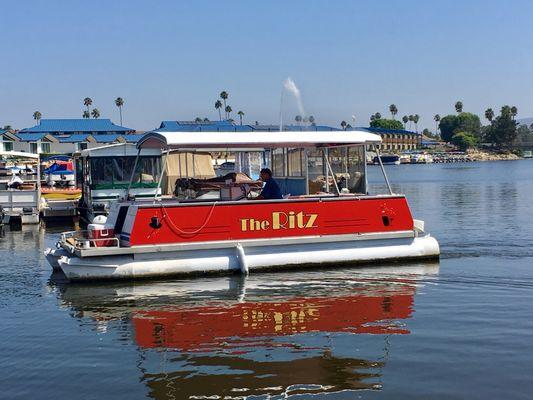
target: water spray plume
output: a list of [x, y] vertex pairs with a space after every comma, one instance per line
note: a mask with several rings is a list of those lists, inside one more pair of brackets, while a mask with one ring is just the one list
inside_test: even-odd
[[289, 77], [283, 82], [284, 89], [293, 94], [297, 102], [297, 106], [300, 114], [303, 118], [306, 115], [301, 96], [301, 92], [300, 91], [293, 80]]

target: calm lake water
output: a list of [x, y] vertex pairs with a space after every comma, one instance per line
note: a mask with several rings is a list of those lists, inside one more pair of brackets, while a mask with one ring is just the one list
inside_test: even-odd
[[[66, 227], [26, 228], [18, 232], [6, 232], [0, 241], [0, 397], [4, 399], [142, 399], [283, 399], [287, 398], [364, 399], [532, 399], [533, 393], [533, 161], [526, 161], [386, 167], [396, 192], [406, 193], [415, 216], [426, 221], [426, 228], [439, 240], [443, 254], [440, 263], [306, 271], [159, 282], [71, 285], [52, 275], [42, 253]], [[373, 181], [377, 181], [377, 167], [368, 167]]]

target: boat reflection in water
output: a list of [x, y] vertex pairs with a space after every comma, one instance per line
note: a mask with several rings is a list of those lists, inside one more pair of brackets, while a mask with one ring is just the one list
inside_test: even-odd
[[385, 367], [389, 352], [391, 335], [410, 334], [407, 320], [413, 316], [416, 289], [438, 273], [438, 264], [419, 264], [409, 266], [267, 274], [208, 278], [201, 280], [185, 280], [124, 284], [78, 285], [55, 283], [62, 305], [71, 308], [77, 317], [93, 322], [99, 331], [126, 335], [140, 351], [139, 371], [151, 397], [159, 399], [176, 398], [236, 398], [325, 393], [365, 389], [379, 389], [381, 385], [381, 370]]

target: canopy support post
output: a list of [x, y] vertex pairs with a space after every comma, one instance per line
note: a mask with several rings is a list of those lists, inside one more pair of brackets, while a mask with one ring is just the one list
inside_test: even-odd
[[161, 186], [164, 174], [165, 174], [168, 157], [170, 152], [170, 148], [167, 148], [166, 154], [164, 160], [160, 176], [154, 197], [154, 204], [158, 198], [159, 191]]
[[384, 166], [382, 162], [381, 157], [379, 150], [377, 146], [374, 146], [374, 148], [376, 152], [378, 160], [378, 162], [382, 171], [389, 193], [390, 194], [392, 195], [393, 193], [392, 189], [387, 176]]
[[138, 148], [138, 150], [137, 155], [135, 160], [133, 169], [130, 177], [130, 181], [128, 185], [126, 196], [126, 200], [130, 199], [129, 198], [130, 191], [135, 174], [141, 150], [141, 148]]
[[[325, 158], [327, 169], [330, 173], [331, 173], [334, 184], [336, 190], [338, 195], [340, 195], [340, 191], [333, 171], [329, 161], [329, 152], [327, 148], [323, 148], [323, 153]], [[328, 194], [329, 192], [329, 173], [327, 173], [326, 176], [326, 187], [328, 190]]]

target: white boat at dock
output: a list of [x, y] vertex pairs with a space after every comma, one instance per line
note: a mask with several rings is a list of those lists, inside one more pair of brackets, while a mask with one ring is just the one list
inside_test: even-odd
[[6, 179], [0, 179], [0, 206], [2, 210], [3, 223], [14, 225], [36, 224], [39, 223], [40, 211], [40, 188], [41, 184], [40, 180], [39, 155], [32, 153], [9, 151], [0, 152], [0, 159], [4, 159], [2, 167], [3, 171], [9, 171], [4, 175]]

